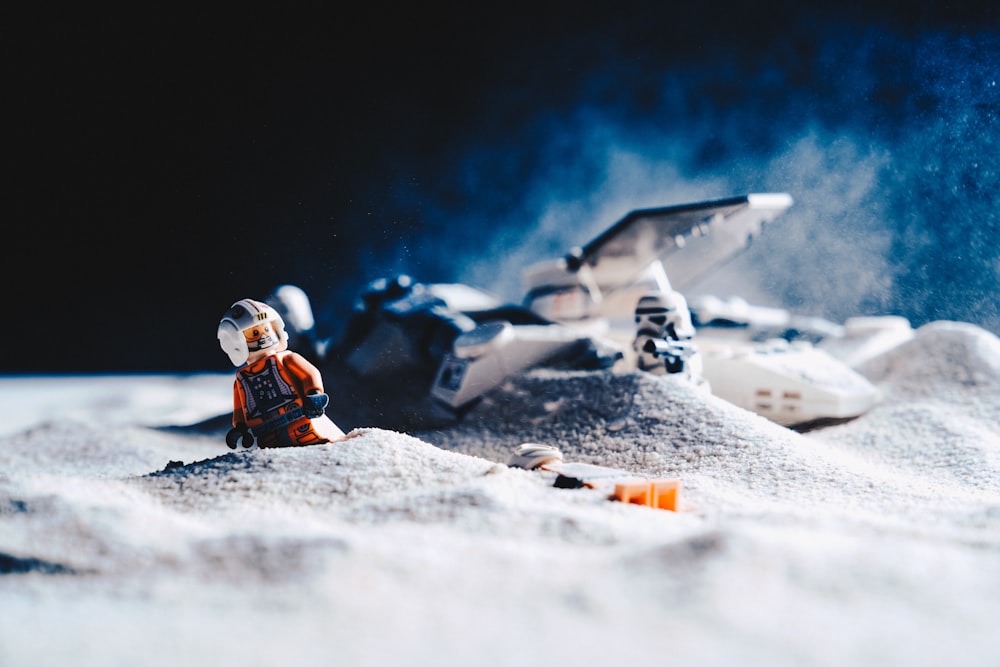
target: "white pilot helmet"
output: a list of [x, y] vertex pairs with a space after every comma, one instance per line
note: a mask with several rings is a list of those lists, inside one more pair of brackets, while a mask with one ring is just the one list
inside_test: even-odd
[[635, 320], [637, 333], [657, 338], [674, 338], [682, 340], [692, 338], [695, 332], [687, 302], [684, 296], [679, 292], [672, 290], [668, 292], [655, 292], [644, 295], [638, 300], [635, 311]]
[[226, 352], [234, 366], [240, 367], [247, 362], [251, 351], [243, 332], [256, 325], [269, 324], [274, 332], [274, 336], [260, 336], [254, 349], [264, 349], [277, 345], [277, 352], [286, 349], [288, 338], [282, 317], [276, 310], [263, 302], [250, 299], [243, 299], [234, 303], [221, 319], [218, 329], [218, 339], [222, 350]]

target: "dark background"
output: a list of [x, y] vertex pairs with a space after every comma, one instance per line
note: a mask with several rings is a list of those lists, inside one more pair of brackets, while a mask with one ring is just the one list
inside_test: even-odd
[[797, 204], [710, 288], [838, 320], [857, 314], [902, 313], [917, 325], [937, 319], [964, 319], [1000, 333], [998, 232], [1000, 26], [994, 9], [972, 4], [916, 2], [867, 7], [864, 3], [614, 3], [588, 8], [569, 3], [503, 4], [366, 5], [343, 12], [196, 14], [57, 14], [13, 22], [4, 105], [8, 114], [8, 198], [3, 259], [8, 345], [2, 372], [200, 371], [230, 368], [214, 337], [218, 318], [236, 298], [263, 298], [277, 283], [294, 282], [309, 292], [324, 332], [338, 334], [358, 290], [373, 279], [404, 271], [424, 281], [463, 280], [517, 300], [519, 267], [587, 241], [630, 210], [760, 191], [788, 191]]

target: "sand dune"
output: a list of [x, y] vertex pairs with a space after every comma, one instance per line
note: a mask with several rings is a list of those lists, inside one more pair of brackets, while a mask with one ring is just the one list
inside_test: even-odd
[[[1000, 637], [994, 631], [1000, 597], [1000, 340], [971, 325], [940, 322], [920, 328], [913, 340], [871, 360], [861, 369], [884, 393], [883, 403], [857, 420], [803, 434], [786, 429], [674, 379], [627, 373], [536, 370], [511, 380], [451, 428], [404, 433], [364, 427], [343, 443], [296, 449], [229, 452], [217, 431], [162, 426], [192, 424], [224, 411], [229, 399], [230, 376], [4, 379], [0, 384], [10, 415], [0, 440], [0, 586], [5, 617], [0, 627], [0, 665], [77, 664], [353, 664], [516, 665], [678, 660], [693, 664], [993, 664], [1000, 659]], [[683, 480], [683, 511], [677, 513], [609, 502], [600, 490], [553, 488], [551, 475], [506, 467], [513, 446], [529, 441], [557, 445], [567, 459], [621, 467], [639, 474]]]

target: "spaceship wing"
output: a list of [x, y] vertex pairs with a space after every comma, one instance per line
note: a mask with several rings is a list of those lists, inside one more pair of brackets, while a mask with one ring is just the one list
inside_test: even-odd
[[[662, 260], [674, 289], [683, 289], [746, 247], [752, 238], [759, 233], [763, 223], [772, 220], [792, 205], [792, 197], [784, 193], [752, 194], [705, 202], [633, 211], [566, 260], [571, 267], [588, 266], [598, 282], [603, 282], [602, 274], [615, 275], [619, 281], [626, 266], [638, 273], [656, 259]], [[683, 248], [683, 253], [674, 252]]]

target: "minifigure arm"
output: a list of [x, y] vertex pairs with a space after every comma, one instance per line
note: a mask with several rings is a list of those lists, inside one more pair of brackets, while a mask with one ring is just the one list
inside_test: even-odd
[[285, 357], [284, 366], [296, 383], [296, 390], [302, 401], [303, 412], [310, 418], [315, 418], [324, 414], [326, 407], [329, 403], [329, 398], [323, 389], [321, 373], [313, 364], [297, 353], [291, 352]]
[[244, 408], [244, 403], [242, 391], [240, 384], [237, 380], [234, 384], [234, 405], [232, 422], [234, 428], [246, 427], [246, 422]]
[[234, 427], [228, 431], [226, 435], [226, 440], [227, 446], [231, 449], [236, 449], [241, 442], [245, 448], [249, 448], [254, 445], [256, 438], [249, 430], [246, 424], [243, 395], [239, 380], [234, 383], [234, 406], [232, 422]]
[[297, 392], [303, 397], [311, 393], [324, 393], [322, 378], [320, 371], [311, 363], [302, 356], [294, 352], [288, 352], [284, 362], [284, 366], [294, 378]]

